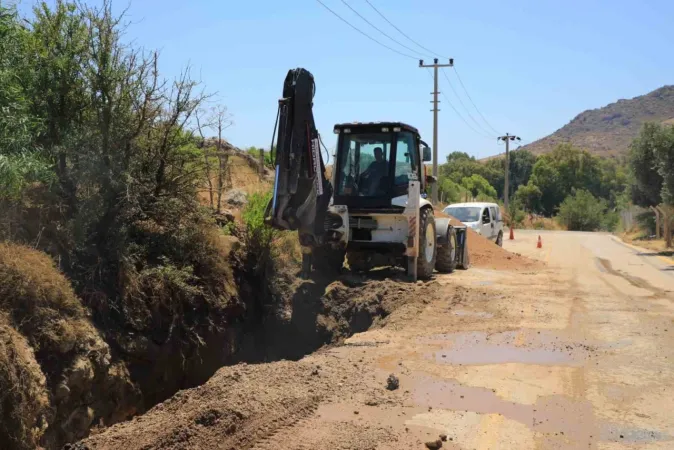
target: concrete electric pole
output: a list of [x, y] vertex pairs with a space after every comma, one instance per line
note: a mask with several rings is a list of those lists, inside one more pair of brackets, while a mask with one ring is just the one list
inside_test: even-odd
[[499, 140], [504, 140], [506, 148], [505, 155], [505, 169], [504, 192], [504, 206], [506, 211], [509, 211], [509, 141], [522, 140], [518, 137], [507, 134], [505, 136], [501, 136], [496, 139]]
[[[433, 157], [432, 174], [437, 180], [438, 172], [438, 111], [439, 113], [438, 104], [439, 102], [438, 97], [439, 93], [438, 86], [438, 68], [447, 67], [453, 67], [453, 59], [449, 59], [449, 64], [438, 64], [438, 60], [436, 57], [433, 64], [424, 65], [423, 59], [419, 61], [419, 67], [424, 68], [434, 68], [434, 84], [433, 101], [434, 107], [432, 111], [434, 113], [433, 120]], [[437, 183], [434, 183], [432, 187], [432, 203], [436, 204], [438, 200], [438, 188]]]

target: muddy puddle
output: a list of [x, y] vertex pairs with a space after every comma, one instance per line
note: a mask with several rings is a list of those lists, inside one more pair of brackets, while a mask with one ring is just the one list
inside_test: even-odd
[[458, 365], [477, 365], [513, 363], [544, 365], [580, 365], [589, 358], [593, 357], [596, 350], [596, 346], [580, 343], [566, 342], [554, 334], [544, 331], [520, 330], [499, 333], [473, 332], [447, 334], [434, 336], [425, 342], [437, 345], [440, 349], [426, 356], [434, 359], [440, 363]]
[[674, 437], [658, 431], [636, 428], [630, 426], [599, 421], [594, 415], [590, 401], [560, 395], [542, 396], [533, 404], [524, 404], [507, 401], [497, 395], [496, 391], [484, 388], [465, 386], [454, 380], [440, 380], [432, 378], [416, 379], [412, 397], [415, 406], [434, 408], [462, 412], [469, 412], [481, 414], [496, 414], [521, 423], [533, 431], [546, 436], [573, 442], [579, 446], [574, 448], [596, 448], [595, 444], [601, 441], [633, 443], [640, 443], [660, 441], [672, 441]]

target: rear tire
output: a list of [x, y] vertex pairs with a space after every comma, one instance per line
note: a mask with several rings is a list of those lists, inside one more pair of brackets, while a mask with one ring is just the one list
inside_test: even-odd
[[426, 208], [420, 211], [419, 232], [419, 255], [417, 259], [417, 277], [420, 279], [431, 279], [435, 266], [437, 255], [437, 241], [436, 230], [433, 212], [430, 208]]
[[456, 231], [454, 228], [450, 228], [448, 233], [447, 242], [442, 247], [438, 247], [437, 253], [436, 268], [440, 273], [451, 273], [456, 269], [457, 263], [457, 249], [458, 247]]

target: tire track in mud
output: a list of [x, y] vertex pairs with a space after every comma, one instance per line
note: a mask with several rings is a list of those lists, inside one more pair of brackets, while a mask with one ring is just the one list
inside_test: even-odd
[[298, 450], [310, 450], [314, 448], [314, 445], [294, 442], [293, 433], [296, 433], [296, 430], [312, 419], [321, 401], [317, 399], [316, 403], [304, 408], [290, 420], [286, 422], [272, 432], [262, 438], [251, 447], [240, 447], [243, 448], [250, 448], [253, 450], [275, 450], [286, 447], [290, 441], [293, 443], [293, 449]]
[[297, 401], [289, 406], [276, 405], [272, 408], [274, 412], [262, 418], [258, 418], [248, 423], [223, 442], [222, 448], [234, 450], [243, 449], [279, 449], [279, 441], [287, 444], [287, 440], [282, 440], [286, 434], [277, 435], [285, 429], [291, 429], [313, 415], [321, 402], [321, 397], [315, 396], [310, 398]]

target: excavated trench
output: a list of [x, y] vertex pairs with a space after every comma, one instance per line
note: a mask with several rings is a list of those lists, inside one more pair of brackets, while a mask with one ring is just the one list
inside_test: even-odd
[[[410, 302], [429, 301], [433, 294], [432, 283], [409, 283], [402, 272], [392, 269], [384, 269], [365, 276], [346, 273], [334, 279], [302, 280], [290, 273], [276, 273], [272, 280], [251, 276], [249, 272], [241, 271], [236, 275], [240, 298], [247, 307], [246, 312], [226, 332], [207, 336], [202, 350], [199, 364], [184, 372], [182, 377], [165, 389], [157, 390], [144, 397], [144, 403], [138, 412], [146, 411], [170, 398], [178, 391], [202, 385], [221, 367], [229, 367], [234, 370], [240, 366], [287, 360], [297, 361], [326, 345], [337, 343], [355, 333], [365, 331], [383, 321], [395, 309]], [[68, 444], [65, 448], [77, 449], [92, 448], [84, 444]], [[161, 368], [154, 368], [152, 379], [156, 377]], [[98, 434], [104, 429], [98, 428], [94, 434]], [[169, 371], [170, 364], [164, 368]]]

